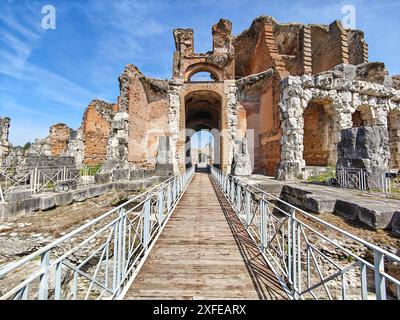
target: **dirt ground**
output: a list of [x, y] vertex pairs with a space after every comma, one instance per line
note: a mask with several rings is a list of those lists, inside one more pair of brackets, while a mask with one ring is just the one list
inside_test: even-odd
[[[350, 220], [334, 214], [319, 214], [315, 216], [358, 237], [372, 243], [385, 249], [391, 252], [396, 254], [400, 254], [400, 237], [389, 231], [385, 230], [376, 230], [365, 225], [359, 222]], [[312, 219], [307, 219], [308, 223], [312, 225], [313, 227], [322, 231], [319, 223], [311, 220]], [[332, 236], [339, 236], [336, 232], [332, 231]]]
[[17, 216], [0, 223], [0, 266], [38, 250], [39, 248], [72, 231], [78, 227], [108, 211], [127, 199], [131, 195], [124, 192], [111, 192], [95, 198], [90, 199], [80, 203], [74, 203], [68, 206], [60, 207], [47, 211], [39, 211], [29, 215]]

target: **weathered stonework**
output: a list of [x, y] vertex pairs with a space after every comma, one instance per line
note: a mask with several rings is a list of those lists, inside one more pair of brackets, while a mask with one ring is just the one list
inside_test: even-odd
[[10, 152], [11, 146], [9, 142], [9, 134], [10, 122], [10, 118], [6, 117], [2, 118], [0, 118], [0, 157], [2, 158], [8, 156]]
[[337, 168], [354, 169], [364, 169], [374, 181], [380, 181], [382, 175], [388, 170], [390, 150], [389, 149], [387, 129], [383, 126], [369, 126], [367, 127], [361, 127], [345, 129], [341, 131], [341, 140], [338, 145], [338, 157]]
[[322, 108], [326, 108], [330, 116], [330, 125], [332, 129], [330, 133], [329, 151], [332, 166], [336, 164], [337, 158], [336, 146], [340, 141], [340, 130], [352, 128], [352, 115], [359, 107], [366, 106], [371, 110], [373, 124], [387, 127], [388, 112], [400, 109], [400, 92], [390, 87], [377, 83], [355, 80], [337, 72], [333, 71], [313, 76], [305, 75], [301, 77], [290, 76], [282, 82], [281, 87], [282, 94], [280, 107], [282, 120], [282, 159], [280, 167], [279, 177], [283, 179], [292, 179], [301, 173], [306, 164], [303, 157], [304, 149], [304, 112], [311, 102], [317, 103]]
[[110, 137], [107, 148], [107, 161], [105, 165], [108, 169], [115, 168], [124, 168], [128, 167], [128, 143], [129, 121], [129, 115], [125, 112], [119, 112], [115, 115], [111, 124], [111, 128]]
[[[224, 171], [239, 174], [259, 173], [284, 179], [301, 178], [306, 167], [318, 167], [337, 166], [338, 148], [343, 130], [366, 127], [378, 127], [387, 133], [388, 165], [393, 169], [400, 168], [400, 76], [390, 76], [382, 62], [368, 63], [368, 47], [362, 31], [345, 29], [338, 20], [326, 25], [291, 23], [279, 23], [272, 17], [262, 16], [255, 19], [249, 28], [235, 37], [232, 33], [232, 22], [222, 19], [212, 27], [213, 48], [211, 52], [197, 53], [194, 47], [194, 31], [190, 29], [174, 29], [175, 46], [171, 80], [148, 79], [135, 65], [126, 65], [119, 79], [120, 95], [115, 103], [93, 100], [85, 111], [81, 127], [76, 132], [63, 124], [52, 125], [49, 137], [35, 142], [28, 150], [15, 150], [7, 144], [9, 121], [0, 122], [0, 153], [3, 159], [9, 159], [6, 154], [14, 154], [15, 158], [38, 155], [74, 157], [77, 166], [102, 164], [111, 169], [116, 166], [121, 168], [156, 169], [160, 161], [160, 152], [164, 153], [165, 138], [168, 138], [168, 169], [176, 173], [185, 169], [190, 163], [190, 150], [186, 150], [194, 133], [201, 130], [209, 130], [214, 138], [214, 164]], [[193, 81], [195, 75], [202, 72], [210, 73], [210, 79], [206, 81]], [[240, 152], [235, 141], [247, 141], [246, 153]]]

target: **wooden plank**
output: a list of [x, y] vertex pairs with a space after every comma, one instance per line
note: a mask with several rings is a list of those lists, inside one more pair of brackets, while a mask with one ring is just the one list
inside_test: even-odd
[[256, 246], [252, 244], [243, 228], [232, 212], [227, 212], [229, 206], [219, 191], [214, 188], [207, 174], [195, 174], [191, 184], [183, 196], [171, 218], [131, 287], [126, 294], [125, 299], [287, 299], [286, 295], [260, 255]]

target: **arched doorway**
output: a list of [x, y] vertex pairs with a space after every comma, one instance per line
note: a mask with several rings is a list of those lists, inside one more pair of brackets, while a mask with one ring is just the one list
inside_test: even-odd
[[204, 129], [197, 132], [192, 136], [191, 141], [191, 150], [190, 148], [191, 161], [193, 165], [199, 164], [204, 166], [207, 165], [214, 165], [214, 138], [209, 130]]
[[200, 71], [191, 75], [188, 81], [193, 82], [208, 82], [215, 81], [217, 80], [215, 76], [215, 75], [210, 72], [206, 71]]
[[334, 125], [329, 101], [311, 101], [305, 110], [303, 115], [304, 119], [304, 124], [303, 147], [304, 145], [303, 158], [307, 166], [319, 166], [324, 167], [329, 166], [333, 166], [337, 163], [335, 157], [336, 147], [333, 140], [334, 134]]
[[212, 143], [212, 165], [220, 168], [220, 162], [222, 150], [222, 138], [220, 137], [221, 125], [221, 97], [216, 93], [212, 91], [202, 90], [194, 91], [186, 95], [185, 100], [185, 140], [186, 144], [185, 149], [185, 159], [186, 167], [191, 166], [193, 161], [193, 146], [192, 141], [196, 141], [198, 136], [211, 136], [210, 142]]

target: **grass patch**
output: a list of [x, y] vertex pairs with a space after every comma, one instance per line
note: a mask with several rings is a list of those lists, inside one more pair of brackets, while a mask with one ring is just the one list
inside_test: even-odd
[[325, 182], [331, 179], [337, 178], [336, 177], [336, 168], [334, 167], [327, 167], [326, 171], [325, 171], [322, 173], [310, 176], [307, 180], [309, 182]]
[[81, 169], [80, 171], [80, 175], [89, 176], [94, 176], [99, 170], [102, 166], [102, 164], [97, 164], [99, 165], [86, 166], [86, 167]]

